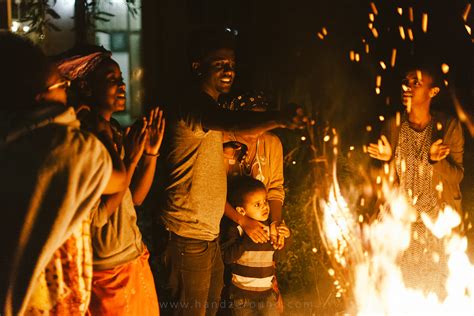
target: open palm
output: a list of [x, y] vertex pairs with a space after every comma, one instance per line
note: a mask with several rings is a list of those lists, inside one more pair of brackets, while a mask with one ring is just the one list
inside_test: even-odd
[[165, 120], [163, 116], [163, 112], [158, 106], [150, 111], [147, 129], [148, 129], [147, 138], [145, 145], [145, 153], [152, 155], [157, 155], [161, 146], [164, 134], [165, 124]]

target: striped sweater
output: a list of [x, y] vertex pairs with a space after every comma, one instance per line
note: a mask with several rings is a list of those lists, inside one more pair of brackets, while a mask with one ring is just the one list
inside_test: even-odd
[[229, 265], [231, 274], [231, 283], [244, 294], [248, 294], [267, 293], [272, 290], [272, 284], [275, 273], [275, 266], [273, 260], [275, 251], [270, 242], [257, 244], [252, 241], [249, 236], [245, 234], [240, 226], [224, 218], [225, 223], [222, 231], [221, 240], [221, 245], [225, 264]]

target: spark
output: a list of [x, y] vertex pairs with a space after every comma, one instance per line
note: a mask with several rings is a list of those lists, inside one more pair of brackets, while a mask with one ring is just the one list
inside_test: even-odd
[[355, 61], [358, 62], [360, 61], [360, 57], [359, 53], [356, 53], [355, 56]]
[[386, 98], [386, 105], [390, 105], [390, 98], [388, 95]]
[[368, 55], [369, 53], [369, 45], [367, 42], [365, 45], [365, 51]]
[[401, 15], [403, 14], [403, 9], [400, 7], [398, 7], [397, 10], [398, 14]]
[[409, 19], [413, 24], [414, 19], [413, 8], [411, 7], [409, 7]]
[[438, 131], [441, 131], [443, 127], [442, 123], [441, 122], [437, 122], [437, 123], [436, 127]]
[[350, 60], [353, 61], [355, 60], [355, 55], [354, 51], [351, 50], [349, 53]]
[[323, 140], [325, 141], [323, 142], [328, 142], [330, 140], [330, 136], [328, 135], [326, 135]]
[[396, 57], [397, 51], [395, 47], [393, 50], [392, 48], [391, 63], [391, 64], [392, 69], [395, 65], [396, 61]]
[[323, 35], [326, 36], [328, 33], [327, 29], [325, 28], [327, 27], [323, 27], [322, 30]]
[[372, 23], [373, 22], [375, 21], [375, 17], [373, 13], [369, 13], [369, 19]]
[[317, 253], [317, 248], [312, 248], [312, 252], [315, 253]]
[[377, 15], [378, 15], [378, 11], [376, 7], [374, 2], [371, 2], [370, 5], [374, 14]]
[[376, 87], [375, 90], [377, 95], [378, 95], [382, 92], [381, 91], [380, 87]]
[[413, 33], [411, 28], [408, 28], [407, 30], [408, 36], [410, 40], [411, 41], [415, 40], [414, 39]]
[[379, 118], [379, 119], [382, 123], [385, 119], [384, 116], [380, 115]]
[[375, 27], [371, 29], [372, 33], [374, 37], [374, 38], [378, 38], [378, 32], [376, 28]]
[[470, 26], [466, 24], [465, 27], [469, 35], [471, 35], [471, 27]]
[[349, 150], [350, 149], [352, 151], [356, 148], [354, 146], [350, 146]]
[[427, 13], [423, 13], [422, 16], [422, 29], [424, 33], [426, 33], [428, 28], [428, 15]]
[[328, 274], [331, 276], [334, 276], [335, 274], [335, 272], [332, 268], [328, 270]]
[[295, 165], [296, 165], [296, 161], [292, 161], [292, 164]]
[[376, 86], [379, 87], [381, 86], [381, 82], [382, 78], [379, 74], [376, 78]]
[[382, 61], [380, 61], [380, 66], [383, 67], [381, 68], [385, 70], [387, 68], [385, 63]]
[[368, 132], [372, 131], [372, 126], [368, 125], [366, 127], [366, 131]]
[[466, 7], [463, 13], [463, 19], [466, 23], [467, 21], [467, 19], [470, 12], [471, 7], [471, 3], [468, 3], [466, 6]]
[[399, 32], [402, 39], [403, 40], [405, 40], [405, 34], [403, 26], [399, 26]]
[[358, 218], [359, 222], [362, 223], [364, 219], [363, 215], [361, 213]]
[[381, 176], [377, 176], [376, 181], [377, 184], [381, 184], [382, 181]]
[[444, 80], [444, 83], [447, 88], [448, 86], [448, 80]]
[[373, 23], [369, 22], [368, 24], [368, 28], [372, 30], [373, 28]]
[[441, 66], [441, 69], [444, 74], [447, 74], [449, 71], [449, 65], [448, 65], [445, 63], [444, 62]]
[[301, 141], [305, 141], [306, 139], [305, 135], [304, 137], [303, 135], [301, 138]]
[[389, 170], [389, 165], [390, 164], [386, 163], [384, 165], [384, 172], [387, 176], [389, 174], [390, 168]]
[[324, 39], [324, 35], [318, 32], [317, 35], [322, 41]]
[[368, 146], [364, 145], [362, 147], [364, 153], [367, 153], [368, 149], [367, 151], [367, 147]]

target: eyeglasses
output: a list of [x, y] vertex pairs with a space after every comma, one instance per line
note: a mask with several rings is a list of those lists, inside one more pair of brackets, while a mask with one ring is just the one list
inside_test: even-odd
[[50, 86], [45, 90], [50, 91], [57, 89], [66, 89], [71, 86], [71, 82], [70, 80], [66, 80], [57, 83]]

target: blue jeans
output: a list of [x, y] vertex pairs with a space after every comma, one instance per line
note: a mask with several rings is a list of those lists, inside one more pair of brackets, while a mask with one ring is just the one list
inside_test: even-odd
[[230, 296], [232, 304], [232, 315], [237, 316], [252, 316], [256, 315], [265, 316], [275, 316], [280, 315], [278, 311], [277, 304], [277, 295], [273, 292], [268, 295], [263, 297], [257, 298], [252, 298], [239, 296], [235, 297], [231, 294]]
[[164, 255], [164, 262], [166, 270], [167, 289], [168, 295], [164, 302], [160, 296], [160, 300], [161, 311], [166, 315], [215, 315], [219, 307], [221, 291], [223, 286], [223, 273], [224, 269], [219, 244], [217, 240], [211, 241], [206, 241], [182, 237], [170, 232], [170, 237]]

